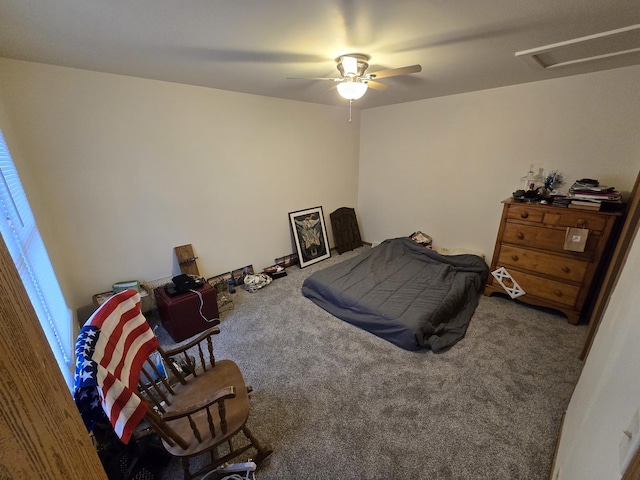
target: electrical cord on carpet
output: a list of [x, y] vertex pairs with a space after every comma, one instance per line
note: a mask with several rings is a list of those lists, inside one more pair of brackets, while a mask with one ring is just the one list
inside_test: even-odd
[[203, 309], [204, 301], [202, 295], [199, 291], [192, 289], [188, 290], [194, 293], [198, 296], [200, 301], [199, 312], [200, 316], [208, 323], [218, 322], [221, 320], [218, 318], [208, 319], [203, 313]]
[[255, 480], [255, 471], [257, 466], [254, 462], [250, 461], [249, 462], [232, 464], [226, 464], [222, 467], [206, 475], [202, 480]]
[[242, 476], [238, 474], [232, 474], [221, 478], [220, 480], [255, 480], [255, 477], [254, 472], [246, 472], [246, 476]]

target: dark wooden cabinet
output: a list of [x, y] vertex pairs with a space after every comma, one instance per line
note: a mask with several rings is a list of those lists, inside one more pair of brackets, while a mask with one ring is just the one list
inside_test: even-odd
[[363, 243], [360, 234], [355, 212], [354, 208], [341, 207], [330, 214], [331, 223], [333, 231], [334, 241], [335, 247], [339, 254], [362, 246]]
[[169, 295], [163, 286], [156, 288], [154, 292], [158, 312], [163, 325], [169, 334], [175, 341], [179, 342], [206, 330], [215, 324], [214, 320], [219, 319], [219, 315], [216, 288], [206, 283], [196, 290], [190, 291], [173, 296]]

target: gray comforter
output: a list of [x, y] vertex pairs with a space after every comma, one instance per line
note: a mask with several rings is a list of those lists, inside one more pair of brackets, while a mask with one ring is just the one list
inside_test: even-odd
[[355, 257], [314, 273], [305, 280], [302, 289], [303, 295], [333, 315], [408, 350], [421, 350], [427, 348], [437, 352], [450, 347], [464, 336], [471, 317], [478, 303], [479, 294], [487, 278], [488, 268], [484, 260], [476, 255], [443, 256], [412, 241], [407, 237], [387, 240]]

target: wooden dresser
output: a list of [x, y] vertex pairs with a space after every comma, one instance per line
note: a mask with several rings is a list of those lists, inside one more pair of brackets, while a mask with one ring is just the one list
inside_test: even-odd
[[[565, 314], [571, 324], [577, 324], [597, 294], [597, 280], [613, 243], [612, 238], [622, 214], [618, 212], [606, 212], [575, 209], [542, 204], [517, 202], [509, 199], [502, 202], [504, 207], [491, 266], [491, 273], [503, 266], [525, 293], [516, 299], [526, 303], [555, 309]], [[564, 249], [567, 226], [588, 229], [588, 236], [583, 253]], [[488, 296], [497, 292], [506, 293], [502, 285], [490, 274], [484, 293]], [[503, 282], [509, 288], [513, 287], [506, 278]]]

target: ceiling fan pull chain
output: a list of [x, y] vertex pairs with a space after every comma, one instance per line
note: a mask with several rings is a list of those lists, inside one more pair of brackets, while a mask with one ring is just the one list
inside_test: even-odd
[[352, 123], [352, 99], [350, 99], [349, 102], [349, 123]]

